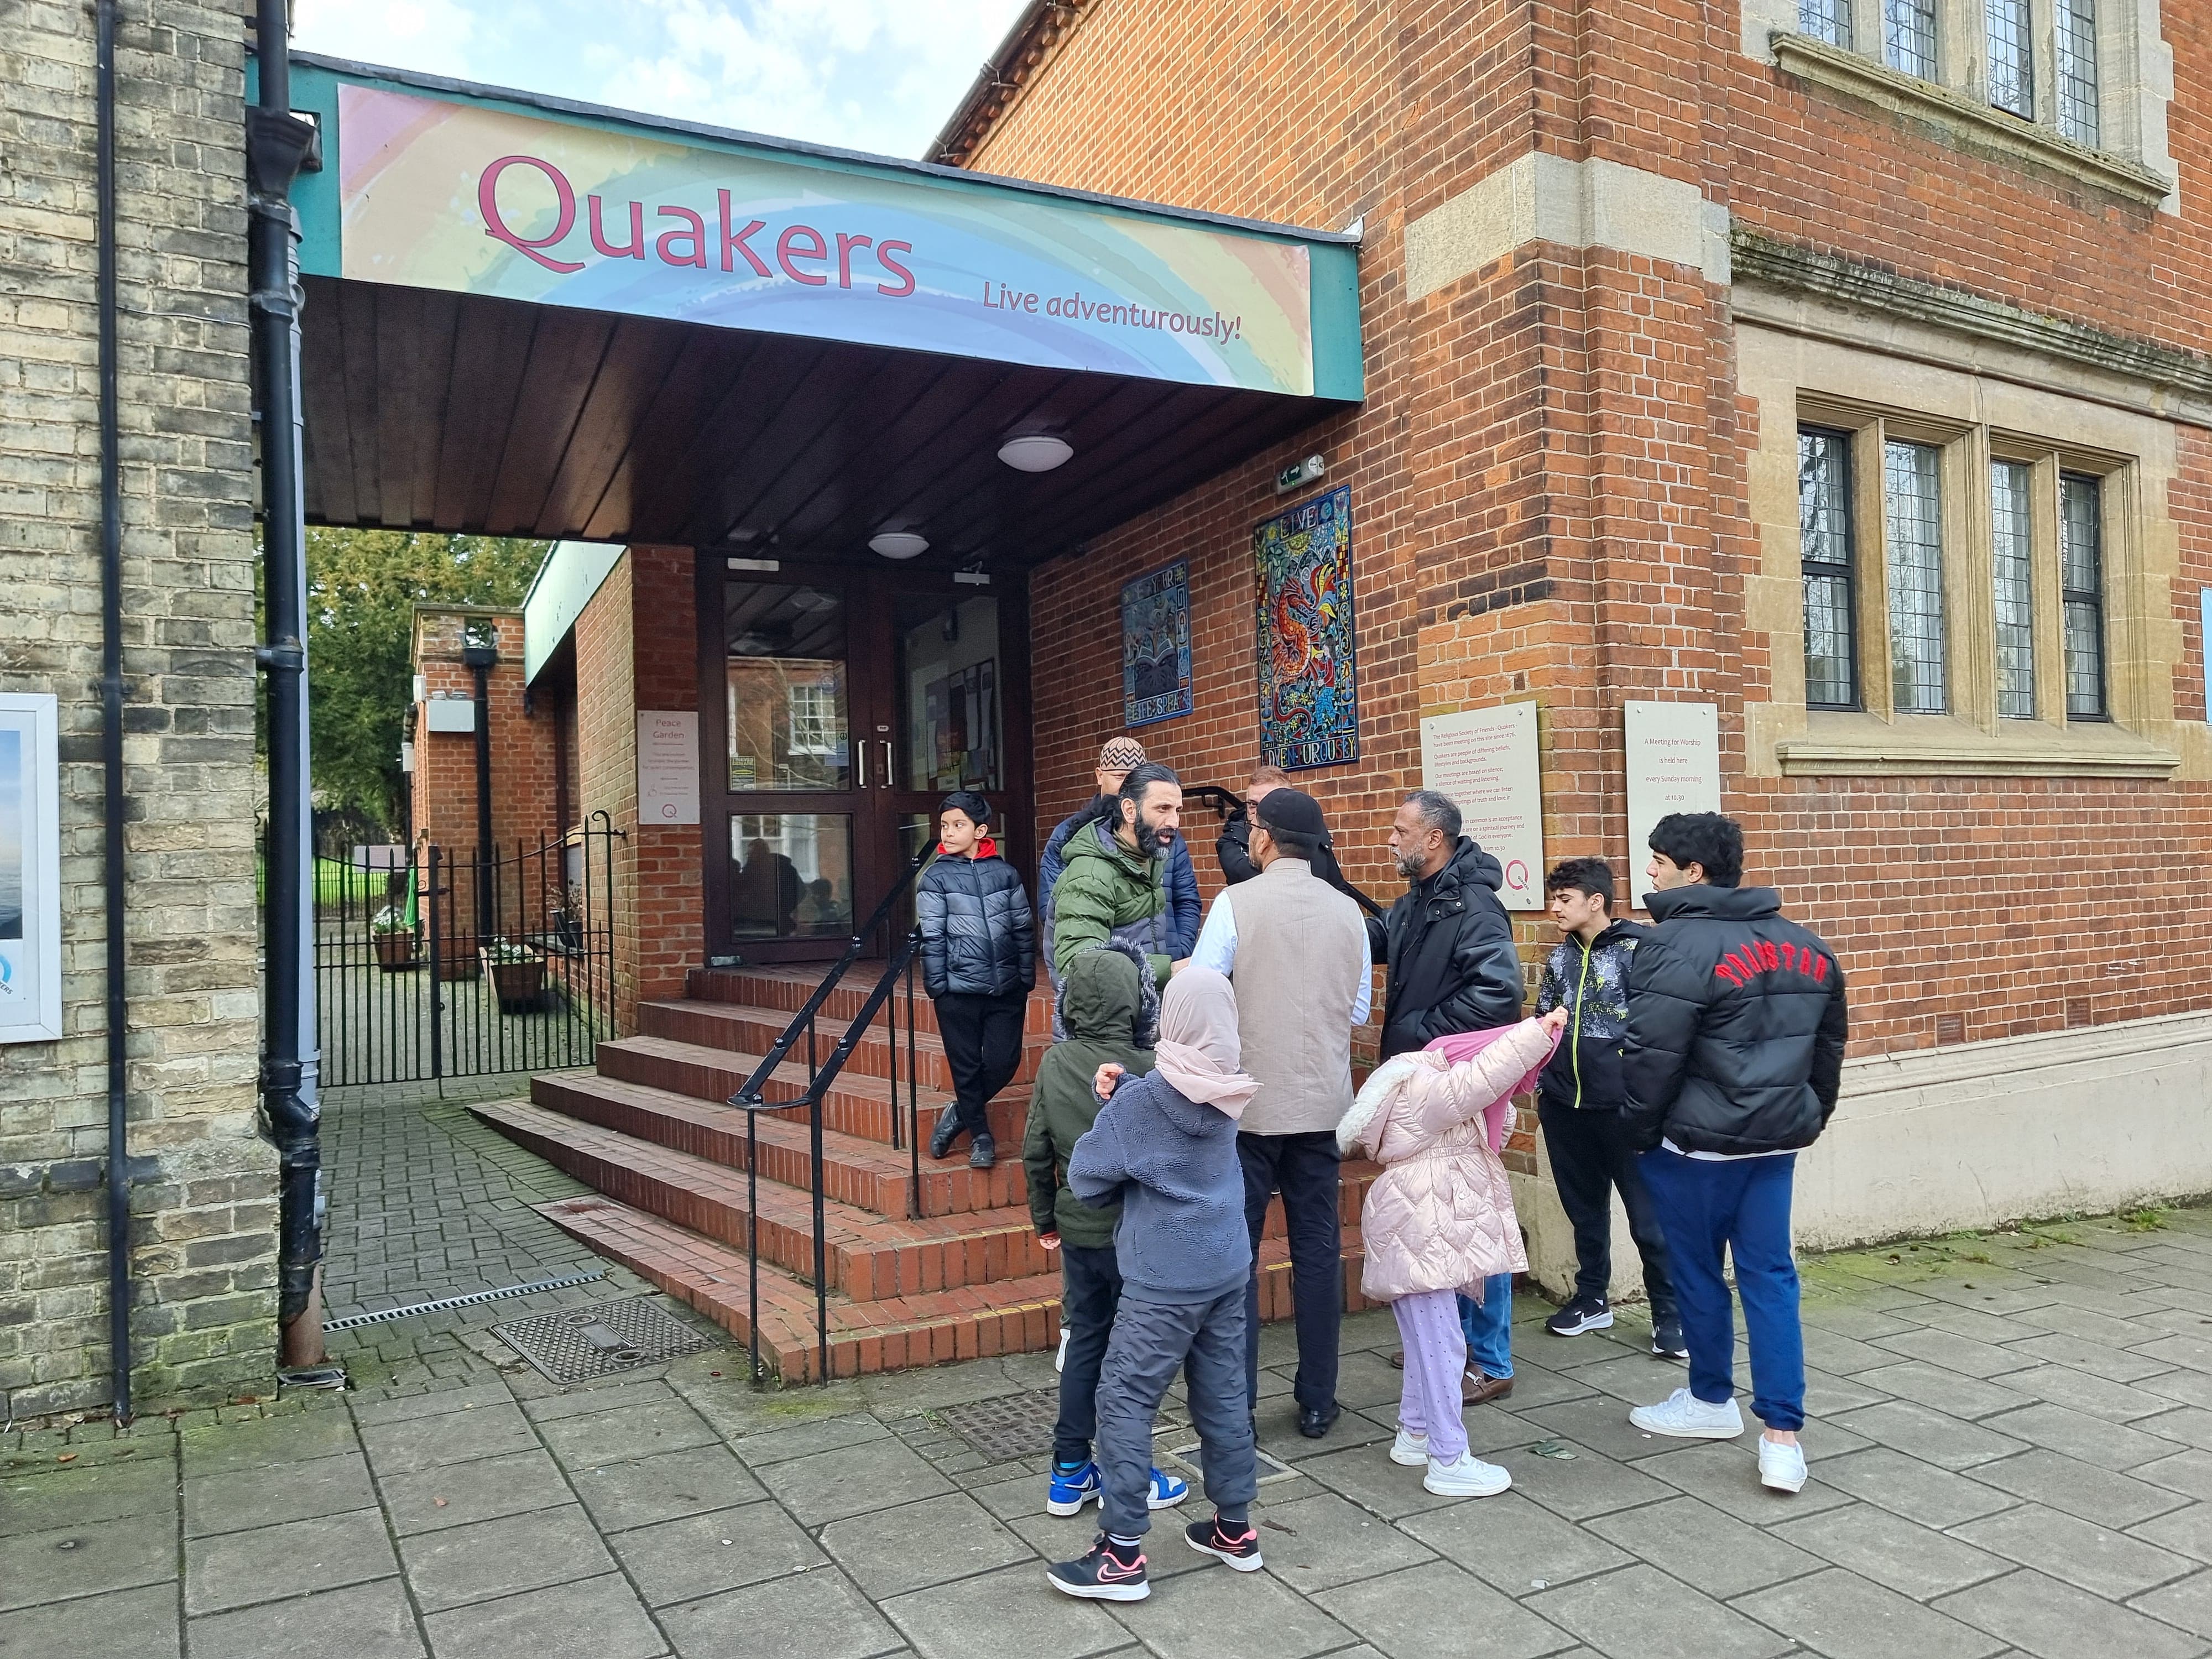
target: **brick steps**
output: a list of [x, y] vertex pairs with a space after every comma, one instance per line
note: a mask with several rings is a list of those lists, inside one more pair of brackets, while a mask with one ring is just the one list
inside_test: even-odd
[[[740, 1109], [605, 1075], [579, 1071], [540, 1074], [531, 1080], [532, 1103], [577, 1120], [742, 1171], [747, 1164], [747, 1114]], [[829, 1129], [826, 1118], [823, 1137], [824, 1188], [828, 1197], [888, 1217], [906, 1218], [910, 1212], [915, 1170], [909, 1154], [884, 1144]], [[990, 1171], [968, 1169], [963, 1146], [961, 1157], [939, 1163], [923, 1157], [920, 1171], [921, 1212], [931, 1216], [977, 1212], [1025, 1204], [1024, 1173], [1018, 1156], [1008, 1156]], [[804, 1113], [761, 1114], [757, 1133], [762, 1180], [811, 1191], [812, 1162], [810, 1129]], [[925, 1119], [925, 1136], [935, 1112]]]
[[[1058, 1340], [1060, 1281], [1056, 1271], [972, 1286], [858, 1304], [833, 1291], [827, 1302], [831, 1375], [848, 1376], [1000, 1354], [1047, 1350]], [[714, 1320], [744, 1345], [750, 1335], [748, 1263], [744, 1253], [605, 1197], [591, 1194], [537, 1206], [562, 1230]], [[782, 1274], [764, 1263], [758, 1279], [763, 1358], [786, 1383], [822, 1380], [812, 1284]], [[1289, 1316], [1291, 1286], [1282, 1241], [1263, 1242], [1261, 1255], [1261, 1316], [1270, 1320]], [[1368, 1306], [1358, 1292], [1359, 1241], [1355, 1231], [1346, 1236], [1346, 1305], [1348, 1312]]]
[[[807, 1001], [827, 968], [823, 965], [783, 969], [692, 969], [687, 974], [686, 997], [689, 1000], [744, 1006], [778, 1012], [787, 1019]], [[831, 1018], [846, 1022], [856, 1016], [879, 969], [865, 962], [855, 964], [842, 984], [831, 993], [822, 1012]], [[1036, 988], [1031, 991], [1024, 1027], [1030, 1035], [1043, 1037], [1049, 1034], [1053, 996], [1042, 962]], [[921, 989], [917, 966], [915, 1002], [917, 1030], [934, 1034], [937, 1030], [933, 1006]], [[901, 1022], [904, 1023], [904, 993], [900, 990]]]
[[[641, 1002], [637, 1013], [641, 1034], [754, 1056], [764, 1055], [780, 1038], [790, 1017], [786, 1012], [749, 1006], [699, 1001]], [[907, 1037], [902, 1027], [896, 1060], [884, 1020], [880, 1017], [856, 1044], [842, 1075], [889, 1079], [895, 1065], [902, 1079], [908, 1073]], [[918, 1030], [914, 1042], [914, 1066], [921, 1087], [948, 1096], [955, 1085], [940, 1041], [933, 1030]], [[847, 1019], [829, 1018], [826, 1012], [817, 1020], [816, 1056], [824, 1062], [848, 1027]], [[1030, 1081], [1044, 1045], [1033, 1038], [1026, 1046], [1015, 1083]], [[806, 1056], [802, 1041], [794, 1056], [804, 1065]]]

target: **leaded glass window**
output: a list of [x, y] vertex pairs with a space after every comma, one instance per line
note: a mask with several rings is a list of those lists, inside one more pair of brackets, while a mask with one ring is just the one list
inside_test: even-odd
[[1802, 33], [1839, 47], [1848, 48], [1850, 44], [1850, 0], [1799, 0], [1799, 27]]
[[2106, 717], [2103, 577], [2101, 550], [2101, 483], [2096, 477], [2067, 475], [2061, 478], [2060, 558], [2067, 690], [2067, 712], [2069, 718], [2102, 719]]
[[2029, 0], [1984, 0], [1987, 48], [1989, 101], [1994, 107], [2032, 119], [2034, 112]]
[[2055, 0], [2055, 23], [2057, 106], [2056, 125], [2063, 136], [2094, 149], [2100, 142], [2097, 43], [2094, 0]]
[[1807, 703], [1815, 708], [1852, 708], [1859, 705], [1856, 665], [1856, 611], [1848, 434], [1803, 428], [1799, 434], [1801, 523]]
[[2003, 718], [2032, 719], [2035, 716], [2033, 594], [2033, 520], [2031, 487], [2033, 469], [2025, 463], [1998, 461], [1992, 464], [1991, 494], [1998, 714]]
[[1885, 59], [1893, 69], [1923, 78], [1934, 79], [1937, 74], [1936, 0], [1883, 0]]
[[1943, 713], [1948, 708], [1942, 553], [1941, 450], [1934, 446], [1893, 441], [1886, 443], [1885, 484], [1888, 600], [1893, 705], [1899, 713]]

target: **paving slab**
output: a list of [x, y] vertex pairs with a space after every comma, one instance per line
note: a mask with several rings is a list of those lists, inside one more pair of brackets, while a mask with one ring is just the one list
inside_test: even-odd
[[1820, 1462], [1812, 1462], [1809, 1483], [1797, 1494], [1783, 1493], [1760, 1486], [1752, 1436], [1747, 1435], [1741, 1442], [1692, 1442], [1661, 1456], [1639, 1462], [1637, 1469], [1753, 1526], [1765, 1526], [1850, 1502], [1849, 1497], [1821, 1480]]
[[2107, 1468], [2123, 1470], [2168, 1455], [2174, 1450], [2176, 1442], [2148, 1431], [2149, 1423], [2134, 1428], [2063, 1406], [2045, 1403], [1985, 1419], [1984, 1426], [2045, 1449]]
[[900, 1595], [884, 1601], [880, 1608], [921, 1659], [980, 1659], [988, 1655], [1050, 1655], [1055, 1659], [1081, 1659], [1127, 1647], [1132, 1643], [1131, 1632], [1109, 1614], [1103, 1604], [1061, 1596], [1042, 1583], [1042, 1561], [997, 1571], [944, 1586]]
[[514, 1397], [506, 1382], [495, 1376], [480, 1382], [386, 1397], [349, 1397], [349, 1402], [355, 1421], [362, 1427], [444, 1414], [455, 1411], [509, 1404]]
[[1528, 1610], [1459, 1567], [1440, 1560], [1354, 1583], [1316, 1596], [1315, 1603], [1390, 1659], [1528, 1659], [1574, 1647], [1574, 1638], [1553, 1622]]
[[398, 1578], [386, 1579], [318, 1592], [305, 1596], [192, 1619], [187, 1627], [191, 1659], [299, 1659], [305, 1649], [317, 1659], [422, 1659], [424, 1650], [412, 1608]]
[[2212, 1638], [2212, 1572], [2205, 1572], [2136, 1597], [2130, 1605], [2135, 1609], [2201, 1638]]
[[1732, 1605], [1829, 1659], [1987, 1659], [2005, 1645], [1989, 1633], [1938, 1613], [1887, 1588], [1841, 1569], [1832, 1569], [1738, 1598]]
[[356, 1449], [339, 1455], [284, 1465], [275, 1476], [267, 1469], [235, 1469], [194, 1479], [185, 1486], [184, 1516], [185, 1535], [195, 1537], [374, 1507], [376, 1500], [365, 1461]]
[[864, 1413], [846, 1413], [743, 1436], [735, 1442], [734, 1449], [743, 1461], [757, 1469], [770, 1464], [890, 1437], [890, 1431], [881, 1420]]
[[436, 1659], [653, 1659], [669, 1651], [660, 1632], [620, 1573], [608, 1573], [427, 1615], [424, 1620]]
[[1973, 1468], [1971, 1478], [2022, 1498], [2114, 1529], [2124, 1528], [2181, 1506], [2184, 1500], [2168, 1490], [2054, 1452], [2036, 1449]]
[[[1030, 1547], [993, 1517], [988, 1509], [964, 1492], [952, 1492], [898, 1507], [876, 1510], [829, 1524], [821, 1530], [819, 1542], [870, 1598], [878, 1600], [1036, 1559]], [[1162, 1514], [1176, 1532], [1181, 1529], [1176, 1513]], [[1165, 1526], [1158, 1529], [1164, 1538], [1172, 1534]]]
[[[1984, 1380], [2021, 1368], [2021, 1361], [2008, 1349], [1948, 1329], [1925, 1326], [1876, 1340], [1871, 1346], [1942, 1370]], [[1977, 1310], [1972, 1310], [1975, 1318], [2001, 1327], [2003, 1322]]]
[[1518, 1492], [1508, 1492], [1495, 1497], [1464, 1502], [1410, 1517], [1395, 1530], [1417, 1539], [1510, 1596], [1627, 1565], [1632, 1557], [1588, 1529], [1557, 1516]]
[[2154, 1519], [2130, 1529], [2131, 1535], [2191, 1557], [2194, 1562], [2212, 1562], [2212, 1504], [2199, 1503]]
[[1307, 1460], [1299, 1466], [1303, 1474], [1379, 1516], [1394, 1521], [1415, 1513], [1440, 1508], [1456, 1500], [1428, 1492], [1423, 1486], [1424, 1470], [1394, 1464], [1380, 1445], [1335, 1452]]
[[185, 1604], [186, 1613], [195, 1615], [331, 1589], [393, 1575], [398, 1570], [381, 1514], [373, 1507], [349, 1513], [301, 1520], [243, 1533], [230, 1533], [185, 1541]]
[[488, 1520], [401, 1538], [400, 1553], [410, 1586], [426, 1613], [610, 1571], [615, 1564], [580, 1505], [570, 1505]]
[[173, 1457], [163, 1455], [130, 1462], [100, 1464], [55, 1473], [0, 1480], [0, 1539], [58, 1528], [94, 1526], [109, 1521], [165, 1513], [173, 1516], [179, 1499], [179, 1477]]
[[681, 1396], [661, 1377], [643, 1380], [603, 1379], [571, 1387], [552, 1394], [521, 1400], [523, 1412], [534, 1422], [544, 1423], [581, 1415], [681, 1402]]
[[902, 1646], [896, 1632], [853, 1584], [833, 1567], [824, 1567], [692, 1601], [665, 1611], [661, 1620], [682, 1659], [863, 1659]]
[[[2021, 1500], [1957, 1474], [1920, 1461], [1887, 1447], [1875, 1447], [1819, 1465], [1819, 1479], [1855, 1497], [1892, 1511], [1929, 1528], [1944, 1528], [2008, 1508]], [[2208, 1481], [2212, 1481], [2212, 1469], [2206, 1470]]]
[[1511, 1474], [1516, 1488], [1536, 1503], [1571, 1521], [1579, 1522], [1643, 1504], [1660, 1502], [1672, 1495], [1672, 1488], [1632, 1465], [1609, 1459], [1585, 1446], [1565, 1440], [1543, 1441], [1545, 1454], [1526, 1446], [1497, 1453], [1495, 1461]]
[[1771, 1583], [1818, 1571], [1822, 1561], [1782, 1540], [1786, 1527], [1765, 1532], [1693, 1498], [1677, 1497], [1661, 1503], [1595, 1518], [1587, 1529], [1711, 1597], [1724, 1599]]
[[404, 1536], [570, 1503], [574, 1495], [556, 1465], [543, 1449], [534, 1449], [387, 1477], [382, 1483], [383, 1501], [395, 1533]]
[[824, 1566], [829, 1559], [811, 1538], [775, 1504], [757, 1504], [730, 1510], [692, 1515], [611, 1535], [606, 1539], [649, 1606], [664, 1606]]
[[2206, 1644], [2172, 1626], [2142, 1615], [2027, 1569], [2019, 1571], [1968, 1589], [1936, 1602], [1937, 1609], [2041, 1659], [2081, 1659], [2092, 1655], [2124, 1655], [2129, 1659], [2196, 1659]]
[[539, 1440], [528, 1420], [511, 1401], [507, 1404], [462, 1409], [440, 1414], [366, 1426], [360, 1434], [373, 1468], [380, 1479], [425, 1469], [440, 1468], [472, 1460], [536, 1449]]
[[[2022, 1450], [2027, 1443], [1917, 1402], [1899, 1399], [1847, 1413], [1837, 1419], [1844, 1426], [1869, 1440], [1938, 1468], [1960, 1470]], [[2014, 1405], [2028, 1403], [2024, 1396], [2014, 1395]]]
[[[1954, 1418], [1971, 1421], [2033, 1403], [2032, 1397], [1978, 1377], [1919, 1360], [1911, 1360], [1862, 1373], [1854, 1379], [1860, 1385], [1901, 1401], [1909, 1401]], [[2015, 1361], [2011, 1369], [2021, 1369]]]
[[1772, 1631], [1646, 1565], [1638, 1565], [1528, 1597], [1523, 1605], [1566, 1631], [1608, 1659], [1775, 1659], [1793, 1645]]
[[2013, 1570], [2015, 1563], [1988, 1553], [1927, 1527], [1868, 1504], [1861, 1504], [1785, 1522], [1774, 1528], [1774, 1535], [1825, 1560], [1917, 1600], [1926, 1601]]
[[2199, 1565], [2196, 1560], [2153, 1544], [2036, 1504], [2025, 1505], [1954, 1529], [1957, 1538], [2115, 1601], [2190, 1574]]
[[603, 1532], [614, 1532], [705, 1511], [732, 1507], [765, 1498], [767, 1491], [726, 1447], [700, 1447], [577, 1469], [569, 1477], [575, 1492]]
[[2212, 1501], [2212, 1453], [2194, 1449], [2176, 1454], [2151, 1463], [2141, 1465], [2130, 1471], [2131, 1477], [2146, 1480], [2203, 1501]]
[[[2112, 1379], [2103, 1372], [2057, 1364], [2044, 1364], [2004, 1376], [2002, 1385], [2020, 1393], [2114, 1422], [2129, 1423], [2173, 1409], [2177, 1401], [2142, 1387]], [[2148, 1382], [2151, 1378], [2137, 1373], [2138, 1380]], [[2179, 1375], [2197, 1377], [2202, 1374], [2184, 1372]]]
[[537, 1423], [537, 1431], [562, 1464], [574, 1469], [696, 1447], [721, 1443], [720, 1433], [684, 1401], [673, 1399], [623, 1409], [568, 1416]]
[[345, 1410], [331, 1406], [314, 1411], [188, 1429], [177, 1437], [184, 1474], [188, 1478], [233, 1470], [264, 1470], [276, 1464], [326, 1457], [359, 1449], [354, 1425]]
[[756, 1470], [765, 1486], [803, 1525], [812, 1528], [878, 1508], [952, 1491], [951, 1483], [926, 1461], [902, 1444], [887, 1437], [771, 1464]]
[[0, 1614], [0, 1655], [10, 1659], [178, 1659], [181, 1648], [175, 1590], [172, 1583], [107, 1592], [83, 1600], [50, 1602]]

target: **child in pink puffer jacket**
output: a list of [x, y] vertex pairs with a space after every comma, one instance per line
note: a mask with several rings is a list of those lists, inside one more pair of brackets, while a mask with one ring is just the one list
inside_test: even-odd
[[1426, 1466], [1425, 1489], [1446, 1496], [1491, 1496], [1510, 1486], [1509, 1472], [1472, 1457], [1463, 1425], [1461, 1389], [1467, 1350], [1455, 1298], [1462, 1292], [1480, 1299], [1486, 1279], [1528, 1267], [1506, 1175], [1499, 1158], [1513, 1094], [1530, 1089], [1558, 1041], [1563, 1010], [1511, 1027], [1440, 1040], [1431, 1048], [1387, 1060], [1370, 1075], [1338, 1130], [1339, 1148], [1347, 1156], [1364, 1155], [1384, 1167], [1366, 1195], [1362, 1220], [1364, 1296], [1391, 1303], [1407, 1350], [1399, 1431], [1390, 1455], [1395, 1463]]

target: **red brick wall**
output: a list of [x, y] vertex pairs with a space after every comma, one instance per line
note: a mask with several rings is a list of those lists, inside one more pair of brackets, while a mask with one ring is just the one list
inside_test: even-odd
[[[2212, 150], [2197, 112], [2212, 109], [2212, 27], [2203, 9], [2166, 0], [2163, 33], [2177, 56], [2172, 140], [2187, 191], [2181, 216], [2129, 208], [2027, 167], [1972, 155], [1921, 126], [1839, 101], [1740, 53], [1737, 11], [1679, 0], [1311, 8], [1236, 0], [1164, 7], [1102, 0], [975, 156], [978, 169], [1322, 227], [1365, 218], [1361, 277], [1367, 403], [1034, 575], [1035, 659], [1071, 665], [1038, 685], [1035, 729], [1041, 827], [1084, 798], [1097, 742], [1119, 728], [1112, 600], [1121, 580], [1185, 554], [1192, 560], [1196, 714], [1138, 734], [1188, 780], [1236, 783], [1257, 757], [1250, 527], [1278, 508], [1273, 472], [1316, 448], [1352, 489], [1362, 761], [1299, 777], [1328, 805], [1348, 871], [1378, 896], [1392, 890], [1382, 836], [1395, 795], [1419, 781], [1418, 714], [1529, 696], [1540, 706], [1549, 855], [1623, 855], [1622, 701], [1692, 697], [1720, 706], [1725, 803], [1747, 825], [1749, 879], [1778, 884], [1794, 910], [1837, 943], [1854, 983], [1854, 1044], [1862, 1053], [1929, 1045], [1944, 1015], [1967, 1040], [2204, 1006], [2212, 944], [2172, 926], [2212, 902], [2212, 792], [2203, 784], [2083, 780], [1747, 778], [1743, 705], [1770, 696], [1767, 636], [1746, 628], [1745, 580], [1759, 559], [1745, 482], [1755, 411], [1737, 397], [1729, 295], [1687, 267], [1537, 243], [1415, 302], [1403, 298], [1403, 226], [1530, 148], [1613, 160], [1687, 182], [1766, 234], [2117, 331], [2195, 348], [2212, 310], [2202, 196]], [[2196, 588], [2212, 579], [2212, 434], [2185, 427], [2172, 507], [2183, 535], [2173, 605], [2187, 641], [2174, 714], [2203, 717]], [[1533, 919], [1520, 927], [1531, 957], [1550, 931]]]
[[[556, 788], [556, 722], [550, 708], [526, 708], [522, 620], [520, 612], [425, 610], [417, 612], [414, 666], [429, 698], [443, 693], [475, 696], [474, 673], [461, 660], [465, 625], [476, 618], [489, 623], [495, 631], [499, 662], [487, 674], [492, 787], [492, 830], [501, 852], [511, 854], [519, 838], [535, 849], [540, 838], [557, 836]], [[415, 832], [438, 843], [448, 854], [473, 854], [478, 838], [475, 733], [431, 733], [418, 704], [411, 793]]]

